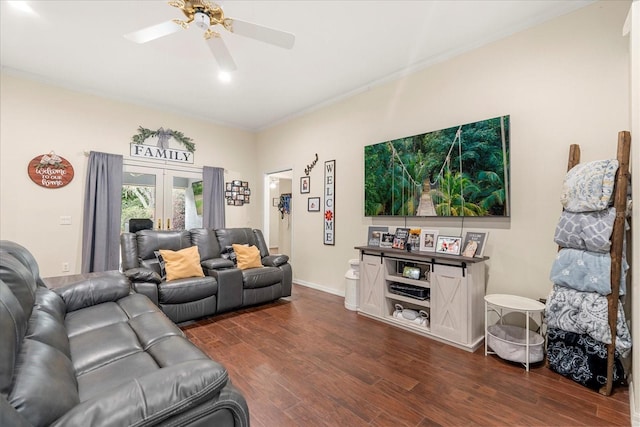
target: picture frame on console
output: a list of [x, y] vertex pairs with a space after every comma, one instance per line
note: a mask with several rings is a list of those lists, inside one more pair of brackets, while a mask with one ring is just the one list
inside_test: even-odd
[[469, 251], [467, 253], [471, 253], [472, 246], [475, 246], [475, 250], [473, 255], [470, 256], [482, 258], [484, 255], [485, 245], [488, 238], [489, 232], [485, 231], [482, 232], [478, 231], [468, 231], [465, 236], [464, 242], [464, 246], [465, 250], [469, 247]]
[[437, 242], [435, 251], [436, 253], [452, 255], [460, 255], [461, 248], [462, 244], [462, 237], [458, 236], [450, 236], [438, 235]]
[[426, 252], [435, 252], [437, 239], [439, 234], [438, 230], [422, 229], [420, 235], [420, 245], [419, 250]]

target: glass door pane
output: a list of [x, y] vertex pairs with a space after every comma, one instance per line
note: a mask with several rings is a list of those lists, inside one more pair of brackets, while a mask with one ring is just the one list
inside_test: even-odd
[[202, 227], [202, 178], [200, 174], [196, 174], [181, 172], [172, 172], [166, 176], [165, 182], [169, 181], [170, 185], [167, 186], [171, 192], [165, 200], [170, 201], [170, 205], [165, 207], [165, 211], [170, 219], [169, 224], [170, 228], [176, 230], [181, 230]]
[[129, 220], [133, 218], [139, 219], [146, 218], [153, 220], [153, 229], [168, 230], [181, 230], [202, 227], [202, 172], [181, 171], [169, 169], [129, 165], [125, 165], [122, 192], [122, 218], [121, 231], [129, 231]]
[[129, 232], [129, 219], [151, 219], [156, 227], [155, 219], [159, 217], [156, 211], [157, 203], [157, 185], [158, 181], [162, 184], [161, 176], [157, 172], [145, 173], [130, 167], [126, 167], [123, 178], [122, 199], [121, 232]]

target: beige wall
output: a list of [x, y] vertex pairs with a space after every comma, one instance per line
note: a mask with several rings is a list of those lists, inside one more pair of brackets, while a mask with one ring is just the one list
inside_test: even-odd
[[[30, 249], [38, 259], [43, 276], [62, 275], [61, 264], [69, 261], [71, 274], [80, 272], [83, 203], [87, 160], [84, 151], [100, 151], [128, 156], [130, 139], [137, 131], [139, 125], [153, 130], [162, 127], [181, 131], [196, 142], [195, 166], [210, 166], [223, 167], [228, 171], [225, 175], [226, 180], [237, 179], [248, 181], [253, 191], [251, 204], [240, 207], [226, 207], [227, 226], [249, 226], [260, 227], [260, 215], [262, 203], [262, 177], [251, 162], [255, 151], [255, 134], [243, 131], [216, 125], [174, 114], [136, 106], [63, 89], [3, 74], [0, 81], [0, 238], [16, 241]], [[52, 150], [70, 161], [75, 171], [75, 177], [68, 186], [55, 190], [39, 187], [30, 180], [26, 171], [29, 160]], [[72, 217], [72, 225], [60, 225], [59, 220], [62, 215]]]
[[[317, 151], [320, 161], [311, 174], [311, 194], [301, 195], [296, 188], [293, 192], [293, 205], [305, 205], [307, 196], [322, 196], [323, 163], [336, 159], [335, 247], [322, 244], [322, 215], [302, 211], [294, 221], [292, 258], [296, 266], [294, 274], [299, 282], [340, 294], [344, 293], [344, 274], [348, 267], [347, 261], [357, 255], [354, 246], [365, 244], [368, 225], [403, 226], [404, 220], [363, 218], [363, 146], [507, 114], [511, 115], [511, 218], [507, 220], [465, 220], [463, 233], [470, 229], [486, 229], [491, 232], [485, 254], [489, 255], [487, 293], [513, 293], [534, 298], [546, 297], [551, 287], [548, 275], [556, 250], [553, 240], [554, 229], [561, 210], [559, 199], [570, 143], [578, 143], [582, 146], [583, 161], [615, 157], [617, 132], [629, 128], [629, 61], [628, 40], [620, 35], [629, 6], [629, 1], [609, 1], [598, 3], [540, 26], [425, 69], [400, 80], [371, 88], [341, 102], [307, 114], [258, 134], [260, 170], [275, 170], [294, 161], [294, 183]], [[445, 233], [460, 234], [460, 220], [409, 218], [406, 224], [439, 229]]]
[[[404, 225], [404, 220], [363, 218], [363, 146], [401, 137], [507, 114], [511, 115], [512, 213], [510, 220], [465, 220], [465, 229], [489, 229], [488, 292], [511, 292], [536, 298], [546, 296], [550, 286], [547, 275], [556, 250], [551, 237], [561, 209], [558, 200], [570, 143], [581, 143], [584, 160], [613, 157], [617, 131], [629, 128], [629, 41], [621, 36], [621, 28], [629, 6], [629, 1], [610, 1], [598, 3], [535, 28], [433, 66], [402, 79], [371, 88], [341, 102], [255, 134], [173, 114], [53, 87], [3, 74], [1, 82], [0, 127], [0, 238], [15, 240], [29, 247], [40, 261], [44, 275], [59, 275], [61, 262], [70, 261], [72, 273], [80, 270], [81, 224], [86, 159], [83, 153], [90, 150], [127, 154], [130, 139], [140, 125], [149, 128], [169, 127], [180, 130], [197, 142], [196, 165], [224, 166], [228, 177], [250, 181], [253, 202], [245, 207], [227, 207], [227, 225], [262, 227], [262, 179], [266, 172], [292, 168], [295, 184], [317, 152], [320, 160], [311, 173], [311, 194], [301, 195], [294, 184], [292, 205], [301, 207], [292, 223], [292, 259], [296, 281], [341, 294], [348, 260], [358, 255], [352, 247], [363, 244], [369, 224]], [[50, 191], [32, 184], [24, 169], [31, 158], [53, 150], [69, 160], [77, 171], [74, 181], [65, 188]], [[322, 215], [304, 210], [307, 197], [322, 196], [323, 163], [336, 159], [336, 246], [322, 245]], [[439, 228], [442, 232], [460, 233], [458, 220], [408, 219], [409, 225]], [[72, 226], [58, 225], [61, 214], [72, 216]]]

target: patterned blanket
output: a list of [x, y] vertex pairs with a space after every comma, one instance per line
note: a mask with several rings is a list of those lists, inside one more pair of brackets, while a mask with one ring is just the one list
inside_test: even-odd
[[[592, 292], [583, 292], [557, 285], [554, 285], [546, 304], [545, 313], [547, 326], [579, 334], [585, 334], [593, 339], [606, 344], [611, 343], [611, 330], [608, 323], [608, 302], [606, 297]], [[624, 358], [629, 354], [632, 343], [630, 334], [621, 305], [618, 306], [616, 341], [616, 349]]]

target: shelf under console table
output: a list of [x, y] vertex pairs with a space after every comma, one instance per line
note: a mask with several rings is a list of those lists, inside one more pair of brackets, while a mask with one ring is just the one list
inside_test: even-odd
[[[360, 251], [360, 281], [358, 313], [451, 345], [472, 352], [479, 348], [484, 338], [485, 261], [487, 257], [477, 258], [416, 251], [410, 252], [402, 250], [369, 246], [358, 246], [354, 248]], [[403, 316], [400, 309], [404, 309], [408, 315]], [[430, 320], [424, 322], [425, 312]], [[413, 318], [417, 312], [422, 315]]]

